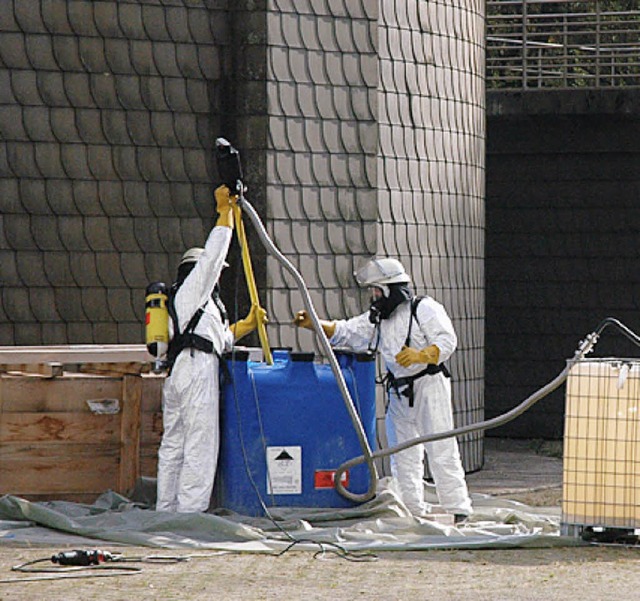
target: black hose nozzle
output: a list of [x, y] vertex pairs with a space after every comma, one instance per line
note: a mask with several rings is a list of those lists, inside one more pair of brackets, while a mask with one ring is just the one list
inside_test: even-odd
[[242, 169], [240, 161], [240, 154], [225, 138], [219, 137], [215, 143], [216, 151], [215, 155], [218, 170], [222, 183], [226, 185], [230, 190], [232, 194], [238, 192], [238, 188], [243, 179]]

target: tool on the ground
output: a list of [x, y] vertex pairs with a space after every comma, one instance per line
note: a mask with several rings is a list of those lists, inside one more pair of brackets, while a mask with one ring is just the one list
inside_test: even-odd
[[115, 556], [110, 552], [97, 549], [91, 550], [76, 550], [60, 552], [51, 556], [51, 561], [56, 564], [63, 566], [87, 566], [96, 565], [107, 562], [116, 560], [117, 556]]
[[[232, 193], [239, 195], [240, 201], [233, 206], [233, 211], [236, 230], [241, 249], [243, 267], [251, 304], [257, 309], [261, 309], [260, 302], [250, 256], [249, 248], [244, 228], [241, 205], [244, 198], [244, 184], [242, 180], [242, 171], [238, 152], [225, 138], [217, 138], [216, 143], [216, 156], [219, 173], [222, 180]], [[257, 330], [265, 361], [269, 365], [274, 364], [269, 344], [265, 325], [262, 320], [258, 317]]]
[[[13, 566], [11, 570], [15, 572], [34, 574], [45, 574], [23, 578], [0, 579], [0, 583], [19, 583], [49, 580], [126, 576], [140, 573], [143, 568], [124, 564], [131, 563], [177, 563], [187, 561], [193, 557], [206, 557], [210, 555], [165, 556], [161, 555], [130, 557], [98, 549], [76, 549], [57, 553], [50, 557], [42, 557]], [[53, 567], [40, 567], [40, 565], [50, 561], [57, 565]]]

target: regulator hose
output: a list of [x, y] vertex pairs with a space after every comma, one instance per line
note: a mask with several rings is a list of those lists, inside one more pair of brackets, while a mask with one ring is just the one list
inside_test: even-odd
[[293, 265], [279, 250], [268, 235], [260, 218], [254, 208], [244, 196], [244, 187], [239, 180], [237, 188], [239, 192], [238, 202], [246, 215], [248, 216], [256, 230], [259, 238], [263, 245], [293, 277], [302, 296], [304, 305], [310, 317], [322, 348], [325, 351], [347, 409], [354, 426], [359, 442], [364, 454], [358, 458], [358, 464], [366, 463], [370, 474], [368, 490], [364, 493], [354, 493], [346, 489], [338, 480], [338, 474], [336, 474], [334, 484], [339, 493], [345, 498], [358, 503], [363, 503], [373, 498], [376, 494], [378, 477], [377, 469], [374, 462], [374, 456], [367, 439], [362, 424], [355, 407], [337, 360], [315, 310], [305, 283], [301, 275]]

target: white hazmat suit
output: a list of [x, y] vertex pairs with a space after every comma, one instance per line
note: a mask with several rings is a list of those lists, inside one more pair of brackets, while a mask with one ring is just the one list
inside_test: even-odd
[[206, 511], [209, 505], [216, 469], [219, 445], [219, 355], [232, 348], [234, 337], [218, 306], [210, 297], [221, 273], [232, 236], [232, 228], [217, 225], [208, 236], [203, 252], [175, 295], [175, 308], [181, 333], [200, 306], [205, 309], [193, 333], [213, 342], [213, 354], [187, 347], [179, 354], [163, 388], [163, 420], [164, 432], [159, 452], [156, 511], [196, 512]]
[[[214, 481], [219, 449], [219, 358], [222, 353], [232, 349], [234, 341], [254, 330], [260, 320], [266, 324], [266, 311], [257, 305], [253, 305], [248, 316], [229, 326], [221, 301], [212, 299], [212, 293], [224, 266], [232, 235], [234, 224], [232, 209], [237, 197], [231, 197], [227, 186], [220, 186], [215, 193], [219, 218], [202, 249], [191, 249], [184, 254], [182, 262], [193, 265], [174, 295], [174, 308], [180, 334], [184, 334], [193, 316], [202, 308], [202, 313], [192, 332], [199, 340], [190, 342], [178, 355], [163, 388], [163, 438], [159, 449], [156, 511], [201, 512], [208, 509]], [[175, 334], [171, 320], [169, 324], [172, 338]], [[190, 347], [201, 342], [202, 350]]]
[[[410, 279], [399, 260], [384, 257], [371, 259], [354, 274], [359, 285], [371, 289], [373, 297], [370, 311], [346, 320], [330, 321], [320, 320], [320, 325], [332, 346], [350, 348], [357, 352], [376, 350], [380, 352], [391, 376], [388, 382], [389, 403], [386, 419], [388, 443], [393, 446], [453, 428], [450, 379], [444, 374], [442, 363], [448, 360], [456, 349], [457, 339], [452, 323], [443, 306], [431, 297], [411, 298]], [[414, 446], [391, 456], [392, 471], [403, 502], [414, 515], [425, 515], [431, 509], [424, 500], [424, 453], [426, 449], [440, 504], [448, 512], [455, 515], [456, 522], [473, 513], [456, 438], [450, 438]], [[295, 325], [309, 329], [316, 328], [306, 311], [298, 311], [294, 320]]]
[[[451, 430], [453, 426], [450, 379], [441, 372], [431, 375], [425, 375], [415, 380], [413, 407], [409, 406], [408, 398], [391, 388], [389, 392], [389, 404], [386, 421], [388, 443], [392, 446], [433, 433]], [[445, 510], [452, 514], [469, 515], [472, 509], [456, 439], [454, 437], [424, 444], [440, 503]], [[457, 344], [457, 338], [450, 319], [442, 305], [430, 297], [425, 297], [417, 304], [416, 317], [411, 332], [410, 347], [420, 349], [434, 345], [440, 350], [439, 361], [444, 362], [453, 354]], [[424, 499], [424, 484], [423, 445], [415, 445], [391, 457], [392, 472], [397, 482], [401, 499], [414, 515], [423, 515], [429, 511]], [[398, 379], [419, 373], [427, 366], [419, 363], [404, 367], [396, 361], [396, 356], [405, 345], [411, 315], [411, 301], [407, 300], [396, 307], [389, 317], [380, 321], [379, 350], [389, 371]], [[356, 351], [366, 351], [375, 335], [375, 326], [369, 321], [369, 312], [353, 318], [335, 321], [335, 332], [330, 341], [333, 346], [346, 346]]]

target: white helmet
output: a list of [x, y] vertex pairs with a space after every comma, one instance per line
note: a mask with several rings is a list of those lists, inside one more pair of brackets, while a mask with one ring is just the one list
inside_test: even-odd
[[360, 286], [375, 286], [385, 288], [390, 284], [401, 283], [410, 283], [411, 279], [400, 262], [392, 258], [372, 258], [367, 263], [354, 273], [355, 279]]
[[[182, 257], [179, 266], [184, 264], [193, 262], [193, 263], [197, 262], [200, 257], [204, 251], [204, 248], [198, 247], [193, 247], [185, 252]], [[223, 268], [230, 266], [225, 260], [223, 263]]]
[[199, 247], [193, 247], [185, 252], [182, 257], [179, 266], [184, 264], [193, 262], [197, 262], [204, 250], [203, 248]]

